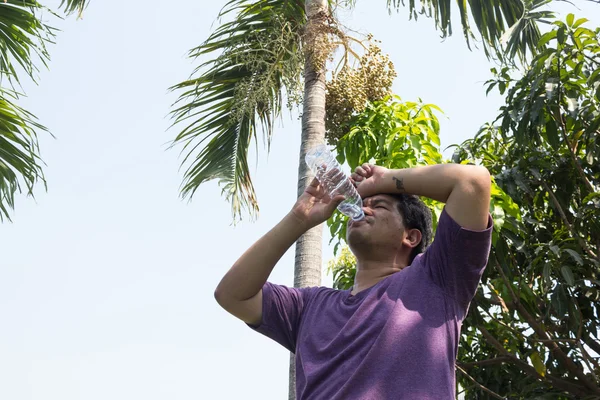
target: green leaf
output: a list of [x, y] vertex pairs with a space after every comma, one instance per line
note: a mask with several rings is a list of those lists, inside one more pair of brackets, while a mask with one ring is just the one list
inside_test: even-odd
[[594, 165], [594, 156], [593, 152], [589, 151], [586, 155], [586, 160], [587, 162], [590, 166]]
[[568, 311], [568, 300], [564, 289], [562, 285], [558, 284], [557, 285], [551, 297], [551, 302], [553, 307], [556, 312], [559, 319], [561, 319], [565, 317]]
[[557, 150], [560, 146], [560, 139], [558, 133], [557, 127], [555, 122], [552, 118], [547, 121], [546, 126], [546, 136], [549, 142], [553, 149]]
[[503, 95], [505, 93], [506, 87], [506, 82], [502, 81], [500, 81], [498, 85], [500, 94]]
[[551, 30], [553, 31], [548, 32], [541, 36], [541, 37], [538, 43], [538, 47], [541, 48], [545, 47], [549, 41], [557, 37], [557, 31], [555, 30]]
[[571, 249], [562, 249], [565, 251], [569, 254], [578, 265], [583, 266], [584, 264], [583, 259], [582, 259], [580, 254], [579, 254], [575, 251]]
[[600, 192], [593, 192], [586, 196], [582, 202], [584, 205], [594, 201], [596, 199], [600, 199]]
[[600, 76], [600, 69], [596, 69], [592, 74], [591, 73], [588, 79], [588, 84], [592, 85], [594, 83], [599, 80]]
[[546, 372], [546, 367], [539, 354], [536, 350], [531, 354], [530, 355], [530, 359], [535, 369], [541, 376], [545, 376]]
[[559, 44], [564, 44], [565, 40], [565, 29], [566, 28], [562, 27], [558, 29], [557, 34], [557, 39]]
[[548, 282], [550, 282], [551, 278], [551, 273], [552, 267], [550, 263], [546, 263], [544, 266], [543, 271], [543, 275], [544, 279]]
[[570, 267], [564, 264], [561, 268], [561, 273], [566, 282], [569, 286], [573, 286], [575, 282], [575, 280], [572, 272]]
[[415, 154], [420, 154], [422, 150], [421, 139], [420, 137], [415, 135], [411, 135], [410, 138], [411, 145], [415, 152]]
[[500, 230], [504, 224], [505, 220], [505, 213], [503, 208], [499, 205], [495, 204], [493, 207], [492, 217], [494, 224], [495, 229]]
[[496, 81], [495, 81], [489, 85], [486, 91], [486, 97], [492, 89], [495, 87], [498, 82]]
[[566, 18], [566, 22], [567, 26], [572, 27], [573, 25], [574, 18], [574, 14], [570, 13], [569, 13]]
[[582, 25], [589, 21], [587, 18], [579, 18], [573, 25], [573, 29], [577, 29], [578, 28]]

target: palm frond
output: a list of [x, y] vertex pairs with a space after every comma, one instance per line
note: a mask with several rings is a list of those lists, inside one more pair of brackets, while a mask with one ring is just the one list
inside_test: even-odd
[[200, 64], [189, 79], [170, 88], [181, 92], [172, 112], [174, 124], [184, 126], [172, 144], [183, 144], [184, 159], [182, 163], [186, 168], [182, 190], [182, 196], [191, 198], [202, 183], [215, 179], [221, 184], [223, 193], [231, 203], [234, 220], [240, 217], [243, 208], [253, 217], [257, 215], [258, 207], [255, 190], [251, 180], [247, 159], [250, 143], [254, 140], [256, 144], [258, 129], [262, 130], [266, 144], [270, 145], [274, 121], [281, 114], [283, 90], [291, 90], [298, 81], [302, 70], [300, 40], [300, 31], [305, 19], [303, 2], [286, 0], [230, 0], [219, 14], [220, 18], [235, 16], [230, 22], [223, 23], [204, 43], [190, 51], [190, 58], [215, 57]]
[[[552, 0], [456, 0], [464, 36], [467, 42], [467, 46], [471, 49], [471, 40], [476, 39], [471, 27], [470, 21], [474, 24], [486, 56], [502, 59], [508, 55], [511, 59], [517, 56], [524, 60], [528, 53], [535, 53], [537, 43], [541, 35], [537, 23], [548, 23], [548, 19], [554, 16], [552, 12], [539, 10], [543, 6], [547, 4]], [[419, 14], [433, 18], [436, 28], [440, 30], [443, 38], [452, 35], [451, 15], [452, 11], [451, 0], [422, 0], [416, 4], [415, 0], [409, 0], [409, 8], [410, 18], [417, 18]], [[405, 5], [403, 0], [387, 0], [388, 9], [397, 8]]]
[[46, 66], [49, 59], [46, 44], [52, 42], [55, 30], [42, 22], [41, 14], [45, 9], [38, 1], [26, 0], [9, 0], [0, 3], [0, 82], [8, 84], [0, 88], [0, 221], [10, 220], [9, 211], [14, 208], [15, 193], [24, 191], [31, 196], [34, 184], [41, 180], [45, 183], [42, 171], [36, 131], [47, 130], [38, 123], [35, 116], [15, 104], [19, 96], [14, 87], [20, 85], [22, 73], [35, 81], [39, 64]]
[[9, 81], [18, 83], [20, 73], [24, 72], [35, 81], [38, 69], [36, 63], [41, 62], [45, 67], [49, 57], [45, 44], [52, 41], [54, 29], [42, 23], [37, 14], [41, 13], [42, 7], [37, 1], [23, 0], [12, 0], [0, 3], [0, 77], [6, 77]]
[[68, 15], [75, 13], [77, 13], [80, 18], [84, 10], [89, 4], [89, 0], [62, 0], [58, 8], [64, 9], [65, 13]]
[[534, 0], [525, 2], [525, 10], [522, 17], [512, 25], [502, 36], [500, 40], [505, 47], [505, 53], [509, 59], [513, 59], [517, 56], [524, 61], [526, 54], [535, 54], [540, 50], [537, 45], [541, 38], [541, 35], [538, 27], [538, 23], [549, 23], [548, 19], [554, 19], [554, 15], [551, 11], [540, 10], [541, 7], [549, 3], [551, 0]]
[[[37, 136], [38, 131], [48, 131], [37, 120], [35, 116], [16, 105], [19, 95], [15, 89], [15, 84], [20, 86], [20, 79], [23, 72], [36, 82], [36, 74], [40, 63], [46, 67], [49, 59], [46, 44], [53, 42], [55, 29], [42, 22], [42, 12], [54, 13], [34, 0], [6, 0], [0, 3], [0, 83], [7, 82], [10, 88], [0, 87], [0, 221], [6, 219], [10, 220], [9, 211], [14, 208], [15, 193], [24, 191], [31, 196], [34, 185], [41, 180], [45, 183], [41, 166]], [[83, 10], [90, 0], [62, 0], [59, 6], [69, 13]]]
[[41, 166], [41, 161], [38, 155], [39, 151], [36, 131], [47, 129], [36, 122], [35, 116], [17, 106], [14, 102], [17, 98], [17, 94], [11, 91], [0, 89], [0, 221], [6, 219], [10, 220], [9, 211], [14, 208], [14, 197], [17, 192], [21, 193], [24, 186], [28, 195], [32, 195], [33, 186], [40, 180], [45, 183]]

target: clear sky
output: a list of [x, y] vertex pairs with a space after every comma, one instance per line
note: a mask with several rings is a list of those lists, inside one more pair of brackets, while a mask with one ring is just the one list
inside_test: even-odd
[[[298, 116], [287, 113], [277, 127], [269, 157], [261, 145], [258, 165], [251, 166], [262, 213], [257, 221], [231, 225], [230, 205], [224, 202], [216, 182], [204, 185], [191, 203], [179, 199], [179, 151], [166, 149], [177, 130], [169, 130], [168, 109], [176, 97], [166, 88], [187, 78], [196, 64], [185, 57], [187, 51], [207, 38], [225, 1], [182, 1], [93, 0], [82, 21], [49, 19], [60, 29], [49, 69], [41, 72], [40, 86], [24, 85], [28, 96], [21, 104], [36, 115], [57, 136], [42, 135], [40, 139], [49, 191], [39, 186], [34, 200], [19, 196], [13, 222], [0, 225], [0, 399], [33, 400], [283, 399], [287, 397], [287, 350], [257, 334], [220, 309], [213, 298], [213, 290], [227, 269], [249, 246], [283, 217], [295, 202], [300, 130]], [[485, 96], [483, 82], [490, 78], [489, 65], [482, 52], [468, 52], [457, 24], [455, 37], [442, 41], [429, 19], [408, 22], [406, 10], [388, 16], [384, 1], [359, 1], [356, 11], [342, 13], [345, 24], [362, 32], [372, 32], [395, 63], [398, 74], [393, 90], [405, 100], [421, 99], [442, 107], [448, 119], [442, 119], [442, 146], [458, 143], [474, 135], [481, 124], [493, 120], [503, 99], [496, 95]], [[273, 283], [293, 284], [293, 248], [282, 259], [271, 276]], [[593, 28], [600, 23], [600, 6], [580, 0], [581, 12], [562, 2], [556, 6], [592, 20]], [[325, 233], [324, 264], [333, 256]], [[331, 285], [331, 277], [324, 276], [324, 284]], [[47, 2], [55, 7], [59, 0]]]

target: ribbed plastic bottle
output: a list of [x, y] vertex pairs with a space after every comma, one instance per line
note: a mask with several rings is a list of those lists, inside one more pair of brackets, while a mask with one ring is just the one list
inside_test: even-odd
[[324, 144], [322, 144], [308, 150], [305, 159], [307, 164], [315, 174], [320, 183], [324, 186], [331, 198], [337, 195], [343, 195], [347, 198], [336, 208], [341, 212], [354, 220], [359, 220], [365, 217], [362, 207], [363, 205], [362, 200], [356, 189], [350, 180], [343, 172], [341, 166]]

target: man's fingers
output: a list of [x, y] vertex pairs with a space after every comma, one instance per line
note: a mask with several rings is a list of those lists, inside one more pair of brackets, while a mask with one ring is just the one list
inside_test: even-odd
[[364, 177], [356, 173], [352, 173], [354, 174], [351, 174], [351, 179], [358, 183], [359, 182], [361, 182], [364, 178]]
[[346, 197], [342, 195], [337, 195], [331, 200], [329, 208], [332, 214], [339, 205], [341, 203], [346, 199]]
[[365, 163], [362, 165], [362, 169], [367, 173], [365, 174], [370, 175], [372, 171], [371, 165], [367, 163]]
[[332, 202], [336, 203], [336, 207], [347, 198], [343, 195], [336, 195], [332, 201]]

